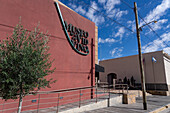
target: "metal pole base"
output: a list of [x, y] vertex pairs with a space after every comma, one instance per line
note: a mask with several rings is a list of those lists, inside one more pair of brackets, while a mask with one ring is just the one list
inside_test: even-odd
[[147, 103], [143, 103], [144, 110], [147, 110]]

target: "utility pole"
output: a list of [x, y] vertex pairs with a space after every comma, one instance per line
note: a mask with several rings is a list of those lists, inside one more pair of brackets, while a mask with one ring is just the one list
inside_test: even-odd
[[143, 65], [143, 60], [141, 51], [141, 47], [140, 34], [138, 23], [138, 15], [136, 2], [134, 2], [134, 10], [135, 14], [136, 26], [137, 35], [138, 45], [139, 61], [140, 66], [141, 80], [142, 91], [143, 97], [143, 106], [144, 110], [147, 110], [146, 93], [145, 82], [144, 70]]

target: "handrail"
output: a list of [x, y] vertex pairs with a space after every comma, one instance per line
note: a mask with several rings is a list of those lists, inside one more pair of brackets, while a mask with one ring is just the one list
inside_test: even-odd
[[[122, 94], [124, 94], [124, 90], [126, 89], [128, 95], [128, 87], [129, 89], [128, 84], [116, 84], [112, 85], [111, 83], [111, 85], [106, 82], [102, 82], [98, 83], [101, 88], [104, 88], [104, 89], [103, 89], [105, 93], [107, 90], [106, 91], [105, 88], [111, 88], [112, 86], [114, 91], [116, 88], [120, 89], [119, 90], [119, 95]], [[120, 91], [122, 88], [122, 93], [120, 93]], [[116, 87], [117, 86], [118, 86], [120, 87]]]
[[48, 91], [44, 91], [32, 92], [29, 94], [36, 94], [34, 93], [38, 94], [42, 94], [51, 93], [55, 93], [59, 92], [59, 93], [63, 92], [67, 92], [79, 90], [82, 89], [80, 90], [86, 89], [95, 88], [95, 86], [90, 86], [92, 87], [82, 87], [74, 88], [66, 89], [58, 90]]
[[[84, 99], [92, 99], [91, 94], [92, 94], [90, 89], [94, 89], [94, 88], [97, 90], [94, 90], [94, 95], [96, 95], [92, 98], [95, 99], [96, 104], [98, 100], [96, 99], [102, 96], [101, 94], [99, 97], [97, 92], [103, 92], [103, 90], [97, 89], [99, 87], [95, 86], [91, 86], [93, 87], [82, 87], [66, 89], [61, 90], [47, 91], [33, 92], [32, 91], [30, 95], [35, 94], [35, 93], [41, 95], [48, 94], [52, 94], [56, 93], [57, 95], [54, 97], [41, 97], [41, 96], [34, 98], [34, 99], [38, 100], [37, 103], [29, 104], [23, 106], [21, 107], [25, 108], [33, 106], [37, 106], [36, 107], [35, 109], [33, 108], [35, 110], [37, 110], [37, 113], [39, 112], [39, 106], [47, 104], [56, 104], [57, 110], [58, 113], [59, 108], [63, 103], [68, 104], [73, 101], [78, 102], [77, 104], [76, 105], [77, 106], [78, 103], [79, 108], [80, 106], [81, 108], [81, 104], [84, 103]], [[0, 113], [1, 111], [3, 112], [19, 108], [17, 107], [13, 107], [15, 108], [4, 108], [0, 109]], [[67, 92], [71, 92], [76, 94], [70, 94], [68, 93], [68, 95], [64, 95], [62, 96], [63, 93], [67, 93]], [[33, 99], [25, 99], [27, 100], [23, 100], [23, 103], [33, 100]], [[4, 106], [6, 105], [14, 103], [18, 103], [16, 102], [11, 102], [13, 103], [8, 103], [0, 104]], [[44, 100], [47, 99], [49, 100], [45, 102], [41, 102], [40, 104], [40, 100]], [[57, 101], [50, 101], [51, 99], [55, 99]], [[109, 92], [111, 91], [107, 92], [107, 93], [111, 93]], [[60, 96], [60, 93], [62, 95]], [[103, 96], [107, 96], [105, 95], [103, 95]], [[72, 104], [74, 105], [75, 104], [71, 103]], [[59, 98], [61, 97], [62, 97], [63, 98]], [[61, 105], [60, 104], [61, 102]]]

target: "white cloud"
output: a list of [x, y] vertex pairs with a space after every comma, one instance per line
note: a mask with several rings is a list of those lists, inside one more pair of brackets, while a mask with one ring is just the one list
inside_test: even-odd
[[116, 13], [116, 17], [119, 18], [126, 14], [128, 14], [128, 13], [127, 9], [126, 11], [120, 11]]
[[67, 5], [72, 8], [75, 12], [80, 13], [84, 15], [86, 12], [85, 8], [84, 10], [83, 7], [80, 5], [78, 6], [74, 4], [70, 3]]
[[91, 7], [95, 8], [94, 9], [90, 8], [89, 6], [88, 13], [87, 11], [86, 16], [94, 22], [95, 22], [96, 26], [97, 25], [104, 22], [105, 21], [104, 17], [103, 17], [94, 13], [97, 12], [93, 9], [100, 10], [99, 9], [96, 3], [97, 2], [92, 1], [94, 2], [91, 2]]
[[111, 18], [115, 16], [117, 11], [119, 10], [117, 9], [112, 9], [112, 11], [111, 12], [107, 12], [107, 16]]
[[162, 36], [161, 34], [161, 39], [157, 39], [153, 41], [142, 47], [142, 50], [145, 54], [145, 52], [149, 52], [158, 51], [158, 50], [163, 48], [163, 50], [169, 54], [170, 54], [169, 48], [170, 48], [169, 46], [168, 48], [167, 45], [169, 41], [170, 43], [170, 37], [169, 39], [170, 36], [170, 32], [166, 33], [165, 32]]
[[157, 30], [162, 28], [162, 24], [166, 23], [167, 21], [168, 23], [168, 19], [164, 19], [160, 20], [156, 23], [151, 25], [151, 27], [154, 29], [152, 30]]
[[[147, 15], [144, 19], [145, 21], [144, 23], [142, 20], [139, 26], [141, 26], [145, 24], [145, 23], [146, 22], [150, 22], [154, 20], [156, 20], [159, 22], [155, 23], [150, 24], [150, 25], [154, 30], [158, 30], [162, 28], [164, 26], [161, 26], [169, 20], [167, 19], [163, 19], [159, 20], [162, 16], [166, 14], [166, 12], [170, 7], [170, 0], [163, 0], [161, 4], [157, 5], [156, 8], [155, 8], [147, 14]], [[136, 28], [135, 21], [128, 21], [127, 23], [129, 28], [131, 26], [133, 31], [136, 31]], [[167, 28], [170, 26], [165, 27]]]
[[103, 6], [106, 11], [106, 14], [109, 16], [107, 17], [112, 17], [116, 16], [114, 17], [119, 18], [126, 14], [128, 14], [128, 11], [127, 10], [123, 11], [122, 12], [119, 8], [115, 8], [115, 5], [117, 5], [121, 3], [120, 0], [107, 0], [106, 4], [103, 5], [105, 6]]
[[135, 22], [132, 21], [127, 21], [127, 24], [131, 24]]
[[[92, 8], [89, 7], [88, 12], [86, 13], [86, 16], [87, 16], [91, 19], [94, 17], [95, 10], [98, 10], [98, 7], [97, 5], [96, 2], [93, 1], [93, 2], [91, 2], [91, 6]], [[94, 9], [91, 9], [94, 8]], [[95, 10], [94, 9], [95, 9]]]
[[167, 19], [161, 19], [163, 20], [159, 20], [158, 23], [165, 23], [169, 20]]
[[168, 9], [170, 8], [170, 1], [168, 0], [163, 0], [161, 4], [157, 6], [154, 10], [149, 13], [149, 15], [147, 15], [146, 20], [147, 21], [149, 22], [150, 21], [154, 19], [158, 19], [165, 14], [164, 12]]
[[98, 62], [108, 59], [106, 58], [101, 58], [103, 59], [98, 59]]
[[116, 40], [112, 38], [108, 38], [104, 39], [99, 38], [98, 43], [112, 43], [116, 42]]
[[165, 32], [162, 36], [161, 34], [162, 41], [166, 41], [169, 42], [170, 40], [170, 32], [166, 33]]
[[127, 22], [129, 28], [130, 26], [132, 31], [136, 31], [136, 27], [135, 20], [131, 21], [127, 21]]
[[[156, 20], [158, 21], [157, 23], [153, 23], [149, 25], [154, 29], [152, 30], [157, 30], [162, 29], [164, 23], [165, 23], [169, 20], [167, 19], [163, 19], [159, 20], [160, 18], [166, 14], [166, 12], [170, 7], [170, 0], [163, 0], [161, 4], [157, 5], [156, 8], [155, 8], [149, 12], [145, 18], [144, 19], [145, 21], [144, 23], [143, 21], [141, 21], [139, 26], [141, 26], [145, 24], [145, 22], [146, 22], [153, 22], [151, 21]], [[129, 21], [127, 22], [128, 26], [128, 27], [132, 27], [132, 31], [136, 31], [136, 26], [135, 21]], [[167, 28], [170, 26], [165, 27]], [[143, 29], [146, 28], [145, 26]], [[150, 29], [149, 33], [151, 31]]]
[[166, 26], [167, 29], [170, 28], [170, 24]]
[[107, 1], [105, 0], [98, 0], [99, 3], [105, 3]]
[[112, 12], [113, 8], [114, 10], [115, 5], [120, 4], [120, 0], [107, 0], [107, 2], [105, 6], [104, 5], [104, 9], [106, 9], [106, 13], [108, 13]]
[[96, 11], [94, 10], [99, 10], [99, 9], [96, 2], [94, 1], [90, 3], [92, 4], [91, 5], [87, 11], [82, 7], [82, 5], [77, 6], [74, 4], [69, 3], [68, 5], [72, 8], [75, 10], [73, 11], [77, 11], [75, 12], [82, 14], [86, 16], [97, 25], [99, 25], [101, 23], [105, 22], [104, 16], [103, 18], [101, 15], [97, 15]]
[[120, 36], [118, 37], [122, 38], [125, 32], [125, 31], [124, 27], [120, 27], [118, 31], [115, 35], [115, 37], [116, 37]]
[[120, 57], [122, 56], [121, 52], [123, 51], [123, 47], [119, 48], [117, 48], [119, 47], [115, 48], [111, 51], [110, 52], [111, 56], [115, 58]]
[[164, 51], [165, 52], [169, 54], [170, 56], [170, 47], [165, 48], [163, 49]]
[[124, 15], [128, 14], [128, 11], [127, 10], [123, 11], [122, 12], [119, 8], [115, 9], [115, 8], [110, 11], [111, 12], [107, 12], [107, 10], [106, 10], [108, 17], [114, 17], [115, 16], [118, 20], [120, 18]]
[[70, 3], [68, 4], [71, 8], [75, 9], [77, 6], [74, 4]]
[[165, 52], [169, 54], [170, 56], [170, 47], [168, 47], [164, 49], [163, 48], [164, 52]]
[[83, 9], [82, 6], [77, 6], [79, 7], [75, 8], [75, 11], [84, 15], [86, 12], [87, 11]]
[[[150, 21], [161, 19], [159, 18], [167, 13], [165, 13], [167, 9], [168, 10], [170, 7], [170, 0], [163, 0], [161, 4], [156, 7], [156, 8], [149, 12], [149, 14], [143, 19], [147, 22], [152, 22]], [[141, 21], [140, 26], [141, 26], [146, 23], [142, 22]]]
[[104, 17], [100, 16], [98, 16], [96, 15], [94, 19], [91, 20], [97, 25], [97, 26], [102, 23], [106, 21], [105, 20]]
[[[100, 11], [100, 8], [99, 8], [97, 3], [94, 1], [92, 1], [90, 6], [86, 11], [82, 6], [82, 5], [77, 6], [77, 5], [69, 3], [69, 6], [75, 10], [76, 12], [84, 15], [88, 17], [87, 18], [94, 22], [97, 26], [100, 24], [104, 23], [105, 22], [105, 18], [101, 15], [99, 15], [96, 11], [96, 10]], [[122, 10], [122, 12], [119, 8], [115, 8], [115, 4], [116, 5], [120, 4], [120, 0], [98, 0], [98, 2], [102, 4], [102, 8], [107, 12], [105, 13], [109, 16], [107, 17], [116, 17], [118, 19], [122, 17], [124, 15], [128, 14], [128, 11], [126, 10]]]

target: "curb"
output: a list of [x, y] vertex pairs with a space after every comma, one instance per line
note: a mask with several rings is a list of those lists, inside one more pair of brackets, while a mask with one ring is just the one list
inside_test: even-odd
[[170, 108], [170, 103], [166, 105], [157, 109], [150, 112], [148, 113], [157, 113], [164, 110], [168, 108]]
[[[110, 98], [110, 101], [107, 100], [107, 99], [100, 101], [96, 103], [92, 103], [91, 105], [91, 103], [87, 105], [83, 106], [79, 108], [79, 107], [67, 110], [58, 112], [61, 113], [76, 113], [88, 111], [99, 109], [108, 107], [108, 104], [111, 106], [118, 104], [121, 104], [122, 102], [122, 96], [118, 96], [116, 97]], [[55, 112], [51, 112], [49, 113], [53, 113]], [[114, 103], [117, 102], [116, 104]]]

